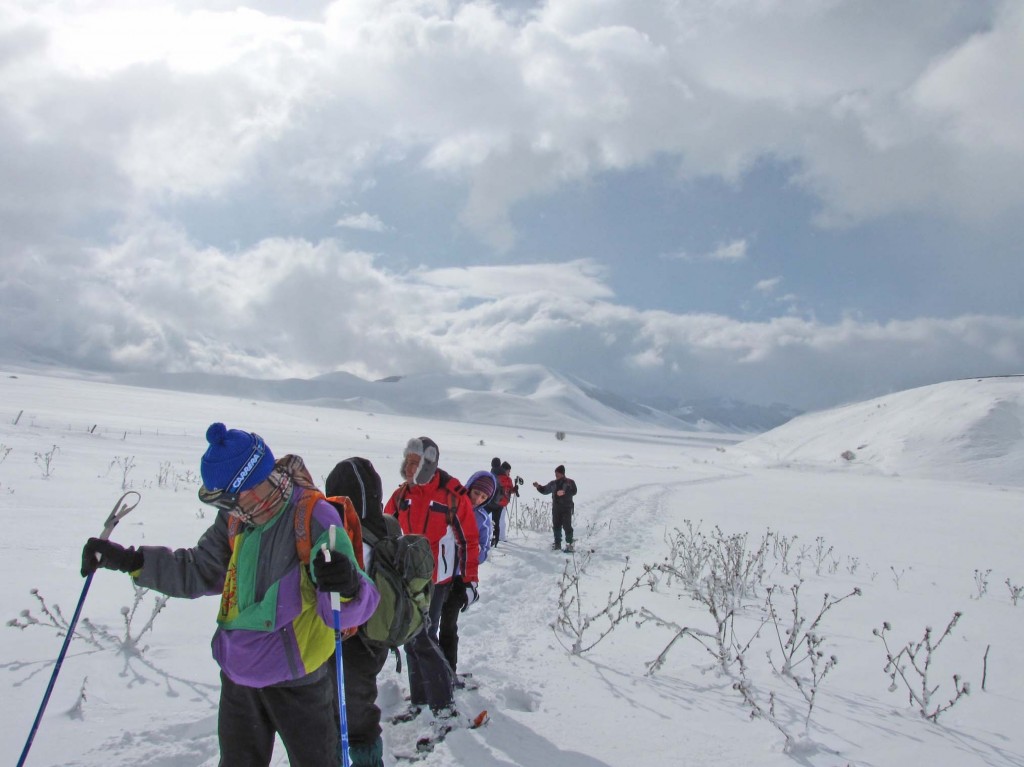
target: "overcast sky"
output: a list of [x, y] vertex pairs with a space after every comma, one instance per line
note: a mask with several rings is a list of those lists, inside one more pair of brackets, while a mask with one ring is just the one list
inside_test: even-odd
[[724, 396], [812, 409], [951, 378], [1024, 372], [1024, 4], [1017, 0], [523, 0], [499, 2], [443, 0], [237, 1], [0, 0], [0, 359], [45, 361], [94, 370], [220, 371], [262, 377], [308, 376], [339, 369], [369, 377], [537, 362], [636, 398]]

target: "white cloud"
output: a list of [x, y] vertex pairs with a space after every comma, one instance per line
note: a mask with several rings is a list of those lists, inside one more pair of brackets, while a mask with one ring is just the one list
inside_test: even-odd
[[343, 217], [336, 222], [335, 226], [339, 228], [344, 228], [364, 231], [379, 232], [384, 232], [387, 228], [381, 219], [376, 215], [365, 212], [348, 215]]
[[692, 262], [706, 261], [715, 262], [738, 262], [746, 260], [748, 255], [748, 240], [741, 238], [717, 245], [712, 251], [696, 254], [682, 250], [672, 254], [666, 254], [661, 257], [665, 259]]
[[995, 17], [991, 28], [980, 31], [934, 62], [916, 83], [911, 95], [919, 107], [943, 117], [945, 131], [963, 150], [974, 150], [980, 153], [1007, 154], [1018, 157], [1024, 154], [1024, 98], [1017, 74], [1024, 66], [1024, 7], [1019, 3], [1006, 3]]
[[[749, 324], [719, 316], [648, 312], [616, 304], [614, 286], [600, 265], [586, 259], [515, 266], [388, 272], [373, 257], [288, 230], [232, 250], [200, 242], [183, 213], [178, 227], [160, 221], [168, 203], [201, 210], [210, 200], [271, 201], [285, 210], [326, 210], [400, 162], [467, 190], [460, 223], [498, 251], [516, 244], [515, 205], [606, 173], [671, 163], [682, 182], [711, 175], [733, 183], [763, 158], [794, 167], [794, 181], [819, 199], [822, 223], [840, 224], [912, 210], [971, 219], [1013, 211], [1024, 205], [1024, 93], [1014, 78], [1024, 65], [1024, 9], [1014, 1], [907, 0], [900, 3], [804, 0], [707, 3], [702, 0], [550, 0], [528, 15], [488, 2], [345, 0], [295, 19], [218, 4], [58, 3], [9, 6], [0, 20], [0, 288], [3, 347], [99, 367], [125, 363], [168, 370], [232, 368], [255, 376], [301, 374], [342, 367], [367, 375], [524, 361], [541, 362], [628, 390], [764, 393], [799, 403], [853, 396], [859, 391], [1021, 365], [1021, 321], [990, 316], [874, 325], [849, 319], [831, 326], [795, 317]], [[737, 263], [749, 257], [749, 242], [738, 237], [695, 257]], [[367, 213], [341, 218], [339, 226], [383, 227], [383, 220]]]
[[748, 248], [748, 242], [744, 239], [738, 239], [725, 244], [720, 245], [713, 251], [708, 254], [707, 259], [714, 261], [722, 261], [731, 262], [745, 260], [747, 256]]
[[765, 294], [770, 294], [775, 292], [782, 281], [782, 277], [776, 277], [758, 281], [754, 287], [755, 291]]
[[0, 297], [9, 318], [0, 332], [0, 348], [20, 350], [27, 356], [100, 369], [115, 367], [229, 372], [266, 377], [313, 374], [339, 368], [372, 378], [398, 373], [462, 370], [527, 362], [545, 365], [624, 392], [688, 397], [708, 393], [816, 407], [936, 380], [995, 372], [1019, 372], [1024, 366], [1024, 320], [983, 316], [876, 323], [847, 319], [831, 325], [793, 317], [746, 323], [718, 315], [643, 311], [616, 304], [602, 268], [589, 262], [394, 272], [381, 267], [370, 254], [343, 250], [334, 242], [270, 238], [241, 253], [194, 245], [180, 231], [157, 222], [141, 222], [115, 246], [86, 253], [56, 272], [46, 260], [21, 262], [0, 281]]
[[548, 295], [559, 300], [577, 299], [586, 301], [608, 299], [614, 295], [605, 282], [607, 269], [587, 259], [562, 263], [547, 263], [501, 266], [480, 266], [457, 268], [422, 269], [414, 273], [414, 278], [426, 285], [447, 290], [467, 299], [498, 299], [506, 297]]
[[[822, 198], [824, 222], [846, 222], [912, 208], [972, 217], [1019, 207], [1024, 200], [1019, 178], [1024, 168], [1024, 106], [1013, 76], [1024, 64], [1024, 11], [1016, 1], [965, 6], [955, 0], [919, 0], [866, 7], [849, 1], [732, 3], [549, 0], [535, 15], [515, 14], [481, 1], [459, 3], [333, 2], [320, 23], [245, 10], [191, 10], [187, 4], [150, 6], [59, 3], [9, 16], [0, 26], [5, 39], [43, 33], [45, 56], [21, 54], [0, 76], [1, 112], [67, 146], [82, 134], [110, 137], [88, 145], [99, 165], [110, 167], [146, 198], [217, 195], [258, 182], [271, 194], [287, 180], [336, 191], [398, 154], [422, 153], [425, 169], [458, 177], [470, 185], [462, 222], [497, 249], [510, 248], [517, 234], [508, 213], [518, 202], [607, 170], [641, 167], [659, 157], [677, 157], [682, 174], [736, 178], [761, 157], [794, 161], [797, 180]], [[137, 211], [139, 199], [122, 202]]]

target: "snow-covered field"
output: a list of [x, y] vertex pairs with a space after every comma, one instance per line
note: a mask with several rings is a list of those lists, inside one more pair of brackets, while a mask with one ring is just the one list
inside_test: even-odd
[[[456, 731], [422, 764], [531, 767], [808, 765], [815, 767], [925, 765], [967, 767], [1024, 765], [1023, 599], [1015, 606], [1010, 589], [1024, 585], [1024, 378], [942, 384], [799, 419], [740, 445], [732, 436], [596, 426], [556, 441], [560, 415], [553, 411], [549, 428], [492, 427], [436, 420], [171, 392], [5, 372], [0, 379], [0, 500], [5, 532], [0, 547], [5, 577], [0, 616], [25, 625], [24, 610], [44, 625], [3, 626], [0, 763], [14, 764], [21, 752], [63, 639], [43, 615], [40, 601], [70, 617], [84, 582], [78, 574], [81, 544], [98, 531], [125, 483], [142, 494], [140, 505], [116, 528], [115, 541], [190, 546], [211, 521], [195, 494], [204, 430], [212, 420], [261, 433], [277, 455], [298, 452], [321, 480], [340, 459], [360, 454], [374, 461], [387, 489], [397, 486], [400, 450], [409, 437], [427, 434], [440, 444], [442, 466], [462, 479], [500, 455], [525, 479], [520, 517], [541, 501], [528, 483], [548, 480], [559, 462], [578, 483], [576, 526], [582, 552], [575, 557], [549, 551], [550, 532], [518, 528], [481, 569], [481, 602], [463, 616], [459, 671], [472, 672], [479, 688], [456, 695], [463, 713], [489, 710], [492, 722], [478, 731]], [[102, 570], [93, 581], [83, 616], [107, 636], [73, 641], [27, 764], [180, 767], [217, 764], [215, 727], [218, 675], [209, 651], [217, 600], [171, 600], [140, 639], [137, 656], [117, 651], [134, 594], [128, 577]], [[675, 636], [669, 628], [626, 618], [602, 639], [609, 622], [598, 617], [580, 639], [589, 652], [569, 654], [574, 637], [551, 629], [560, 616], [559, 593], [566, 567], [584, 566], [578, 580], [580, 617], [597, 616], [625, 582], [668, 557], [667, 536], [690, 528], [710, 539], [745, 533], [748, 552], [766, 539], [765, 570], [737, 611], [734, 625], [753, 699], [767, 712], [773, 690], [775, 723], [756, 717], [734, 686], [742, 678], [738, 662], [723, 668], [695, 638], [683, 637], [669, 649], [655, 674], [647, 667]], [[773, 673], [765, 652], [781, 664], [780, 640], [772, 620], [755, 637], [772, 583], [780, 632], [792, 624], [790, 587], [797, 583], [804, 634], [825, 600], [861, 591], [827, 610], [816, 630], [824, 664], [833, 654], [839, 663], [820, 681], [812, 714], [793, 683]], [[889, 646], [897, 651], [932, 627], [935, 641], [958, 610], [963, 616], [931, 657], [932, 709], [954, 696], [954, 673], [970, 684], [971, 693], [932, 723], [917, 713], [900, 678], [891, 693], [883, 641], [872, 633], [887, 621]], [[715, 628], [709, 612], [663, 574], [625, 595], [624, 607], [707, 633]], [[402, 709], [406, 683], [390, 663], [380, 678], [380, 702], [386, 713]], [[410, 724], [385, 728], [386, 764], [411, 741]], [[129, 621], [135, 639], [150, 616], [154, 595], [148, 594]], [[793, 669], [806, 682], [812, 670], [806, 661]]]

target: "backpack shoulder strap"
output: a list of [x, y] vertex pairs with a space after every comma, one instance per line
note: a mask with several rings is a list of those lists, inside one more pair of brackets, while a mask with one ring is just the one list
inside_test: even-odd
[[356, 559], [360, 569], [364, 569], [363, 552], [363, 532], [358, 513], [355, 509], [351, 499], [345, 496], [332, 496], [325, 499], [337, 508], [341, 516], [345, 530], [350, 539]]
[[402, 505], [408, 492], [408, 482], [404, 480], [398, 489], [398, 495], [395, 504], [395, 516], [402, 511]]
[[301, 493], [299, 500], [295, 506], [293, 519], [296, 547], [301, 564], [309, 565], [312, 544], [311, 535], [311, 522], [314, 506], [318, 500], [324, 499], [323, 494], [318, 491], [306, 491]]
[[459, 503], [460, 503], [460, 494], [449, 489], [449, 506], [448, 523], [452, 524], [457, 516]]
[[439, 469], [439, 487], [447, 491], [449, 510], [447, 523], [452, 524], [457, 515], [458, 508], [460, 501], [460, 496], [464, 495], [468, 492], [461, 483], [446, 472]]

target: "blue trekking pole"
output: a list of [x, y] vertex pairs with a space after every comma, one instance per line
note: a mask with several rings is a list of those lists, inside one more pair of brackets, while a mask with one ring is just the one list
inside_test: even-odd
[[[332, 592], [331, 596], [334, 625], [336, 636], [336, 665], [338, 696], [340, 716], [340, 736], [343, 767], [350, 767], [349, 742], [346, 701], [345, 695], [341, 629], [340, 624], [340, 595], [336, 592]], [[337, 528], [334, 524], [329, 529], [329, 549], [327, 543], [321, 546], [326, 561], [330, 563], [335, 547]]]
[[[23, 767], [33, 742], [70, 644], [86, 598], [94, 573], [88, 575], [72, 618], [68, 626], [66, 636], [58, 656], [41, 704], [16, 767]], [[135, 491], [128, 491], [115, 504], [106, 520], [100, 538], [106, 540], [120, 520], [137, 506], [142, 497]], [[130, 504], [125, 500], [130, 496], [135, 496], [135, 500]]]

